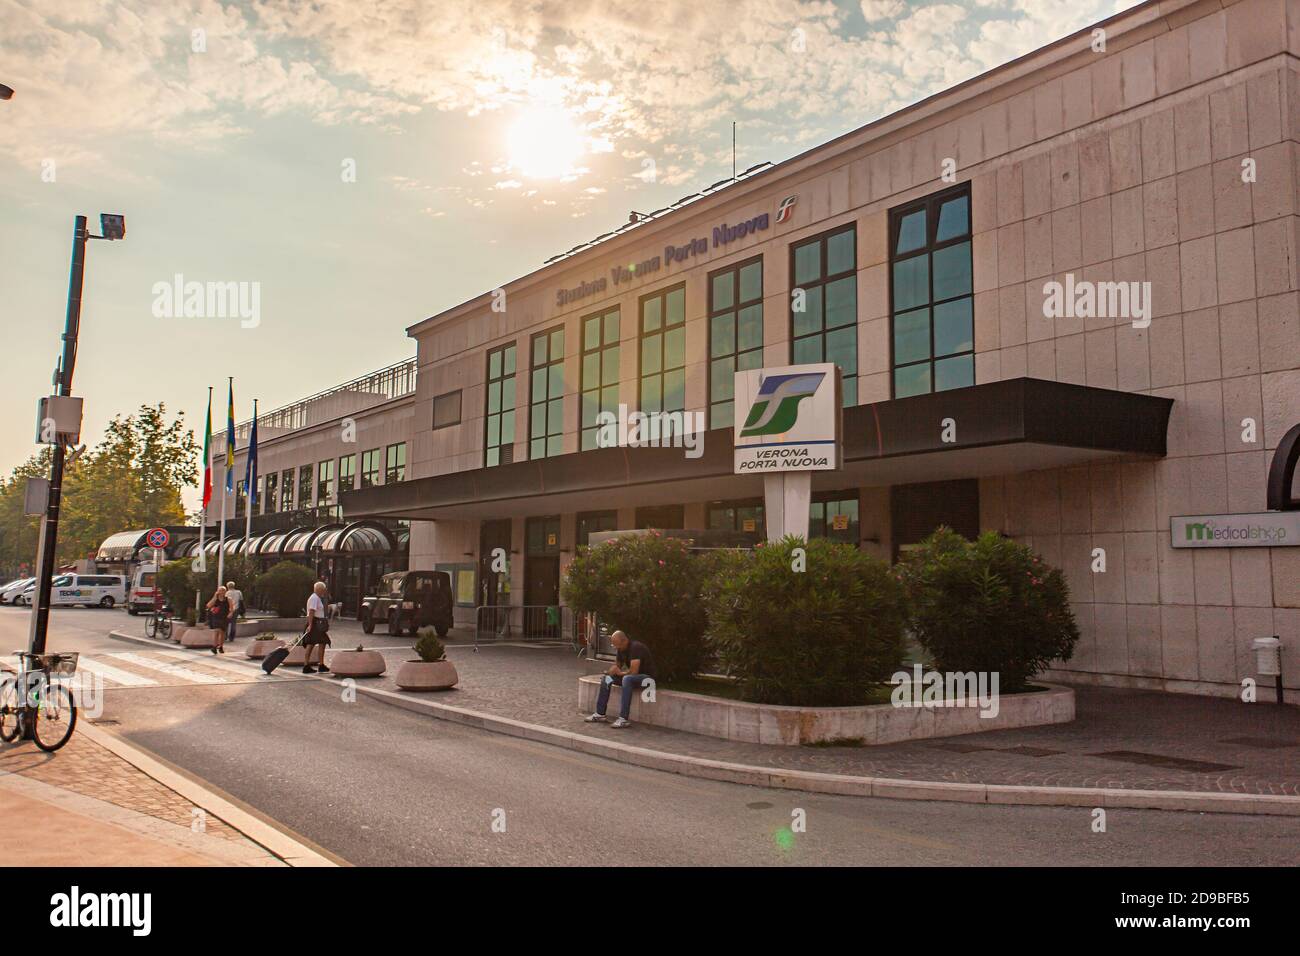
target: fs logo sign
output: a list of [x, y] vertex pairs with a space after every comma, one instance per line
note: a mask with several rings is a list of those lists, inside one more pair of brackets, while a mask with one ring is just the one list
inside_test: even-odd
[[823, 372], [772, 375], [763, 380], [754, 403], [740, 433], [741, 438], [778, 434], [788, 432], [797, 421], [800, 403], [814, 396], [825, 376]]
[[775, 222], [778, 224], [788, 221], [792, 216], [794, 208], [797, 202], [797, 195], [792, 195], [781, 200], [776, 213]]
[[737, 474], [778, 473], [819, 470], [836, 470], [841, 467], [842, 399], [841, 372], [834, 363], [814, 364], [737, 372], [735, 378], [735, 436], [734, 469]]

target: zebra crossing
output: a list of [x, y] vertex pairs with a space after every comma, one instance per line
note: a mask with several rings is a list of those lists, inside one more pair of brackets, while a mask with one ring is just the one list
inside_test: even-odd
[[[101, 682], [105, 689], [115, 689], [279, 682], [307, 679], [305, 675], [292, 670], [267, 676], [261, 670], [258, 662], [244, 658], [242, 654], [234, 658], [169, 648], [143, 648], [139, 650], [87, 653], [81, 653], [77, 669], [85, 676]], [[15, 655], [0, 656], [0, 668], [17, 671], [19, 663]]]

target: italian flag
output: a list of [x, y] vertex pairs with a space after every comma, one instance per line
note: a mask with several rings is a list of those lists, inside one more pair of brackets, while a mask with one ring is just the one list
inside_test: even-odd
[[202, 508], [206, 512], [212, 493], [212, 472], [211, 449], [212, 434], [211, 417], [211, 391], [210, 389], [206, 420], [203, 449], [203, 459], [204, 465], [202, 499]]

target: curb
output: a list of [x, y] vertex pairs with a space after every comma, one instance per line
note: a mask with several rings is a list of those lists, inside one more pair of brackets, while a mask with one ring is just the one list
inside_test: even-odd
[[[1065, 806], [1095, 808], [1152, 809], [1300, 817], [1300, 796], [1143, 790], [959, 783], [847, 775], [783, 769], [686, 756], [625, 744], [425, 700], [355, 682], [356, 690], [385, 703], [465, 726], [555, 746], [624, 763], [692, 777], [753, 786], [838, 795], [1005, 805]], [[157, 642], [113, 630], [113, 636], [157, 647]]]
[[332, 867], [341, 865], [341, 861], [309, 846], [299, 838], [253, 815], [194, 779], [176, 771], [151, 754], [118, 736], [87, 722], [80, 723], [76, 730], [164, 786], [220, 819], [290, 867]]

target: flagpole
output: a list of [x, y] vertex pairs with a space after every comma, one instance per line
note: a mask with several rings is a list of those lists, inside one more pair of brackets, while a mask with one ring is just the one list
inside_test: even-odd
[[224, 585], [224, 549], [226, 533], [226, 517], [228, 492], [232, 484], [231, 469], [233, 462], [233, 435], [230, 426], [233, 413], [233, 376], [228, 376], [228, 403], [226, 457], [223, 479], [221, 506], [220, 539], [218, 554], [217, 587]]
[[[255, 493], [254, 489], [257, 481], [256, 466], [256, 447], [251, 437], [247, 454], [245, 487], [246, 509], [246, 522], [244, 538], [245, 555], [247, 555], [248, 541], [251, 535], [251, 520], [255, 499]], [[256, 434], [256, 427], [258, 400], [254, 398], [254, 406], [251, 436]]]
[[[211, 405], [213, 389], [210, 385], [204, 441], [204, 474], [201, 480], [201, 517], [198, 556], [200, 569], [206, 570], [205, 544], [206, 540], [206, 525], [208, 514], [208, 505], [210, 498], [212, 458], [211, 440]], [[202, 597], [196, 588], [195, 605], [196, 621], [200, 620], [201, 616]]]

